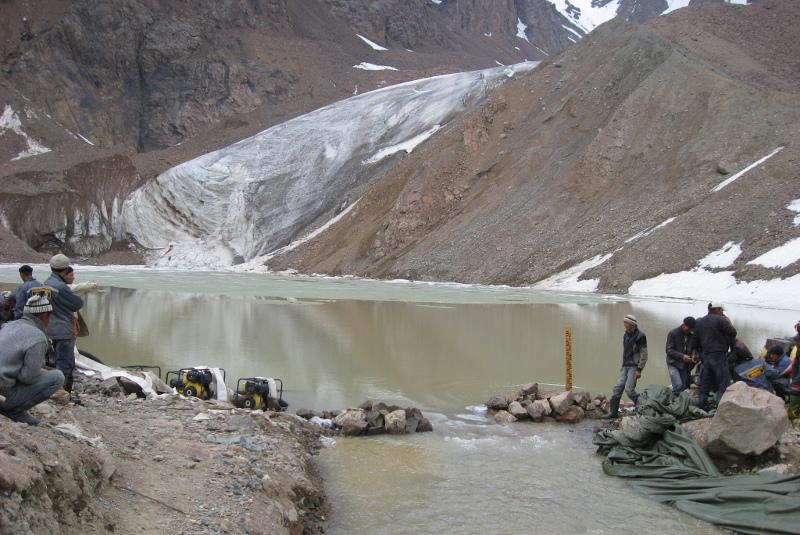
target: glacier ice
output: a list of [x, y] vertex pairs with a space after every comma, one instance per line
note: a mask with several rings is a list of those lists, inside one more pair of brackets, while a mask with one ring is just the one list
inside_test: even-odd
[[123, 230], [145, 246], [155, 250], [151, 263], [163, 267], [191, 268], [195, 267], [220, 268], [248, 261], [286, 245], [324, 223], [360, 197], [368, 186], [396, 162], [396, 158], [376, 156], [410, 147], [424, 135], [446, 125], [481, 102], [491, 89], [501, 84], [514, 74], [532, 69], [537, 62], [527, 62], [512, 66], [446, 75], [403, 83], [355, 96], [292, 119], [231, 145], [171, 168], [129, 196], [122, 209]]

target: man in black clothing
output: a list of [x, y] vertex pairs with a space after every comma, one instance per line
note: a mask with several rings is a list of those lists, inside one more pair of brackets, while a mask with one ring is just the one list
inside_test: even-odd
[[685, 318], [681, 325], [671, 330], [668, 334], [666, 344], [666, 352], [667, 366], [670, 377], [673, 393], [677, 394], [689, 387], [690, 381], [690, 373], [694, 363], [692, 355], [693, 331], [696, 325], [696, 319], [690, 316]]
[[703, 365], [700, 378], [699, 397], [699, 405], [701, 409], [707, 410], [708, 396], [712, 383], [716, 385], [716, 400], [719, 401], [730, 383], [731, 379], [727, 358], [729, 351], [735, 350], [737, 332], [727, 317], [724, 316], [724, 308], [719, 302], [708, 303], [708, 314], [697, 321], [693, 339], [693, 349], [703, 355]]

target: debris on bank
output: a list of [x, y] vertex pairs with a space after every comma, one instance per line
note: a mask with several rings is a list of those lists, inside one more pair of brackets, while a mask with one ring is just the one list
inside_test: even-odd
[[385, 434], [406, 434], [418, 432], [429, 432], [433, 430], [431, 422], [422, 414], [421, 410], [415, 407], [403, 408], [399, 406], [367, 400], [357, 407], [339, 411], [325, 411], [318, 413], [309, 409], [298, 409], [295, 414], [323, 428], [337, 432], [344, 436], [353, 436]]
[[587, 391], [572, 391], [540, 390], [538, 383], [530, 383], [525, 385], [519, 390], [509, 396], [497, 395], [490, 397], [485, 404], [488, 410], [488, 414], [498, 423], [508, 423], [524, 420], [535, 422], [553, 421], [572, 424], [578, 423], [585, 418], [597, 419], [610, 409], [605, 395], [601, 394], [594, 397]]

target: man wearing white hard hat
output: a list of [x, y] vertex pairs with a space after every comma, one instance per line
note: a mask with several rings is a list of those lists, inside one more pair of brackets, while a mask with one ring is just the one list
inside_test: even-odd
[[38, 421], [27, 413], [28, 409], [46, 400], [64, 384], [64, 376], [59, 370], [43, 371], [48, 342], [45, 330], [50, 321], [53, 308], [45, 288], [41, 292], [32, 293], [24, 306], [22, 318], [7, 324], [0, 332], [0, 397], [0, 414], [15, 421], [37, 426]]
[[82, 298], [73, 292], [67, 281], [70, 264], [70, 259], [62, 254], [57, 254], [50, 259], [51, 276], [43, 283], [53, 290], [52, 297], [53, 314], [47, 330], [48, 336], [52, 339], [56, 358], [56, 366], [65, 376], [64, 389], [70, 393], [73, 401], [78, 402], [77, 395], [72, 395], [73, 373], [75, 366], [75, 357], [74, 352], [77, 333], [75, 315], [83, 306], [84, 302]]

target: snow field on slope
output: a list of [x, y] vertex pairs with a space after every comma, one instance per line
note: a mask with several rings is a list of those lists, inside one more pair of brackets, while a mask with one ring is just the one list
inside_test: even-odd
[[11, 131], [24, 139], [27, 147], [21, 151], [18, 155], [11, 159], [12, 161], [50, 152], [50, 149], [29, 136], [22, 128], [22, 124], [17, 113], [13, 109], [10, 105], [5, 105], [3, 113], [0, 116], [0, 134], [5, 130]]
[[151, 260], [156, 266], [180, 268], [219, 268], [248, 261], [291, 243], [322, 217], [352, 203], [351, 195], [357, 196], [384, 169], [390, 154], [411, 150], [441, 127], [475, 106], [494, 88], [515, 74], [532, 69], [537, 63], [531, 62], [514, 66], [440, 76], [398, 84], [352, 97], [287, 121], [234, 144], [191, 160], [168, 170], [135, 192], [125, 201], [122, 217], [125, 230], [147, 247], [162, 251], [160, 257]]

